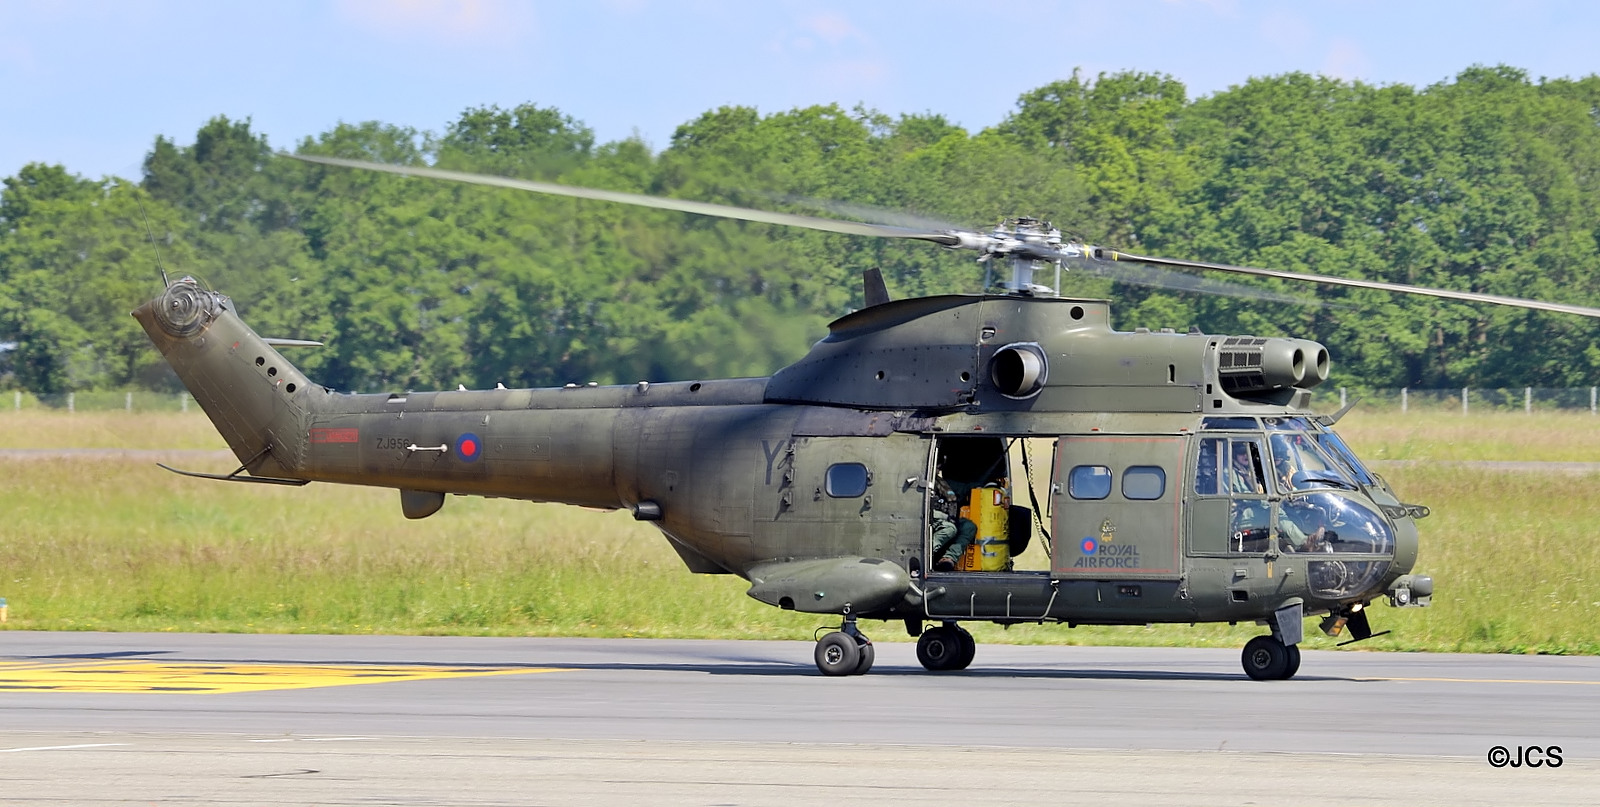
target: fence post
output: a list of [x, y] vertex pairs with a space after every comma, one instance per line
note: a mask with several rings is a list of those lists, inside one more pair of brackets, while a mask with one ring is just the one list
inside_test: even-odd
[[189, 397], [187, 393], [179, 393], [181, 411], [187, 414]]
[[1402, 388], [1401, 393], [1401, 402], [1402, 414], [1406, 414], [1408, 410], [1408, 388]]
[[67, 398], [67, 409], [69, 413], [75, 412], [75, 392], [69, 392]]
[[133, 409], [133, 393], [129, 391], [125, 393], [125, 411], [130, 413]]
[[[14, 411], [20, 411], [22, 407], [22, 393], [19, 391], [14, 391]], [[1594, 398], [1592, 394], [1590, 398]], [[1590, 408], [1594, 408], [1592, 404]]]
[[1467, 387], [1462, 387], [1462, 413], [1464, 416], [1468, 414], [1469, 408], [1468, 402], [1469, 390]]

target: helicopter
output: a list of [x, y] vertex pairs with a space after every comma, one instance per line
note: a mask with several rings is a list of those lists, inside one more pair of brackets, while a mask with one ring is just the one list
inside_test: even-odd
[[[872, 668], [876, 652], [860, 621], [902, 621], [927, 671], [962, 671], [974, 661], [977, 644], [962, 622], [1116, 625], [1252, 621], [1268, 630], [1243, 646], [1241, 668], [1253, 680], [1288, 679], [1296, 674], [1308, 617], [1330, 636], [1375, 637], [1368, 608], [1380, 599], [1400, 608], [1430, 605], [1434, 580], [1414, 572], [1425, 506], [1405, 502], [1354, 454], [1333, 428], [1349, 407], [1331, 415], [1311, 411], [1311, 390], [1329, 377], [1330, 355], [1321, 343], [1292, 338], [1113, 330], [1108, 300], [1060, 297], [1039, 272], [1126, 264], [1262, 276], [1600, 317], [1600, 309], [1424, 287], [1138, 255], [1076, 242], [1037, 218], [1013, 218], [988, 231], [891, 226], [451, 171], [308, 155], [281, 155], [328, 166], [477, 184], [871, 237], [919, 240], [1010, 268], [1009, 277], [980, 293], [892, 299], [878, 269], [863, 274], [864, 307], [838, 318], [804, 357], [768, 377], [521, 389], [349, 394], [317, 385], [277, 350], [317, 342], [261, 337], [238, 316], [230, 299], [184, 276], [132, 312], [241, 463], [228, 475], [169, 469], [191, 477], [274, 485], [323, 482], [396, 488], [404, 517], [422, 520], [440, 511], [451, 493], [627, 510], [658, 528], [692, 574], [733, 574], [749, 582], [748, 596], [772, 607], [839, 618], [815, 643], [814, 663], [824, 676], [862, 675]], [[1047, 453], [1051, 468], [1043, 507], [1035, 491], [1032, 450]], [[1016, 561], [1034, 547], [1048, 562]]]

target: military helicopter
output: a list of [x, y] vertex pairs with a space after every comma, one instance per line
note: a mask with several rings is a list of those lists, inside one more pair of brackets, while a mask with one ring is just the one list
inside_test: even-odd
[[[415, 167], [286, 154], [324, 165], [486, 185], [857, 235], [924, 241], [1010, 267], [997, 292], [891, 300], [880, 273], [865, 274], [865, 307], [837, 319], [805, 357], [765, 378], [546, 388], [347, 394], [314, 383], [276, 349], [300, 341], [260, 337], [239, 318], [228, 298], [183, 277], [133, 313], [241, 462], [229, 475], [177, 471], [194, 477], [297, 486], [313, 481], [396, 488], [404, 516], [419, 520], [440, 511], [448, 494], [505, 497], [629, 511], [657, 526], [693, 573], [737, 575], [749, 581], [749, 597], [783, 609], [838, 616], [841, 622], [815, 643], [815, 665], [825, 675], [864, 674], [876, 653], [859, 620], [902, 621], [928, 671], [965, 670], [975, 657], [975, 642], [961, 622], [1126, 625], [1253, 621], [1269, 630], [1244, 645], [1241, 666], [1252, 680], [1287, 679], [1298, 671], [1305, 618], [1317, 617], [1328, 635], [1370, 639], [1369, 605], [1428, 606], [1434, 581], [1413, 572], [1426, 507], [1403, 502], [1332, 430], [1339, 417], [1310, 411], [1311, 390], [1329, 376], [1329, 351], [1308, 340], [1111, 329], [1108, 300], [1066, 298], [1035, 281], [1041, 270], [1137, 264], [1344, 285], [1598, 317], [1597, 309], [1473, 293], [1136, 255], [1068, 240], [1045, 222], [1021, 217], [989, 231], [921, 230]], [[1036, 500], [1029, 446], [1043, 446], [1051, 462], [1044, 508]], [[1032, 546], [1049, 558], [1030, 571], [1014, 562]], [[1014, 485], [1013, 462], [1020, 457], [1028, 481]]]

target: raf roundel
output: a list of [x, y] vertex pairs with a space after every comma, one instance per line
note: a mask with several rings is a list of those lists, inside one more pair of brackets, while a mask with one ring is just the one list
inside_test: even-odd
[[474, 462], [478, 460], [482, 452], [482, 444], [480, 438], [474, 433], [464, 433], [455, 441], [455, 454], [464, 462]]
[[1092, 555], [1096, 553], [1098, 546], [1098, 542], [1092, 537], [1085, 537], [1080, 544], [1081, 551], [1086, 555]]

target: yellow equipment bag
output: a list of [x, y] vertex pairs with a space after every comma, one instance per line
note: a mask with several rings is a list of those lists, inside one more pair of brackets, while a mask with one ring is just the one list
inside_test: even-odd
[[1009, 495], [1006, 489], [998, 487], [975, 488], [971, 491], [968, 505], [961, 508], [960, 517], [970, 519], [977, 527], [976, 536], [972, 544], [964, 552], [956, 568], [961, 571], [1004, 571], [1010, 568], [1008, 533], [1008, 522], [1010, 503]]

